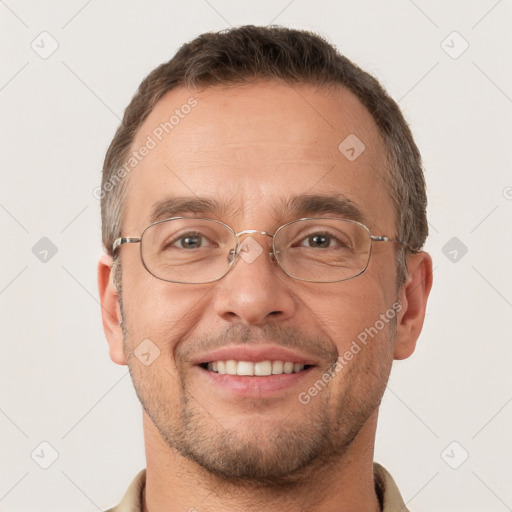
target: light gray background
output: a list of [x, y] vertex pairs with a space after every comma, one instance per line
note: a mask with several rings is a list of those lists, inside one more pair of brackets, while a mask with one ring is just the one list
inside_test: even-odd
[[[512, 235], [510, 224], [512, 208], [511, 137], [512, 105], [512, 4], [511, 0], [451, 1], [404, 0], [382, 1], [325, 1], [285, 0], [249, 2], [221, 0], [163, 1], [0, 1], [0, 173], [1, 268], [0, 273], [1, 346], [0, 373], [0, 511], [95, 511], [116, 504], [138, 470], [145, 466], [140, 411], [126, 368], [111, 363], [101, 326], [96, 284], [96, 261], [101, 252], [99, 205], [92, 192], [99, 183], [103, 156], [126, 105], [143, 77], [155, 66], [169, 59], [182, 43], [205, 31], [225, 29], [230, 25], [275, 23], [314, 30], [328, 37], [344, 53], [380, 79], [403, 108], [424, 157], [428, 186], [431, 233], [427, 246], [434, 259], [434, 285], [423, 333], [412, 359], [396, 363], [382, 407], [375, 458], [392, 472], [409, 507], [415, 511], [512, 511], [511, 375]], [[36, 245], [45, 236], [59, 249], [54, 257]], [[49, 443], [59, 456], [47, 470], [39, 466], [51, 462], [52, 449], [42, 441]], [[53, 37], [59, 48], [45, 60], [39, 54], [50, 51]]]

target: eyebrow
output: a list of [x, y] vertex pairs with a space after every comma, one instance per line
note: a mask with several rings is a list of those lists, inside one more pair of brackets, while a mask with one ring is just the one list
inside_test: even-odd
[[[285, 199], [280, 207], [272, 207], [276, 218], [282, 218], [287, 216], [302, 217], [320, 214], [331, 215], [361, 222], [365, 222], [365, 217], [361, 210], [350, 200], [340, 194], [304, 194]], [[219, 202], [213, 199], [189, 196], [179, 196], [165, 199], [154, 204], [152, 209], [150, 218], [152, 223], [168, 218], [190, 214], [205, 214], [214, 215], [221, 218], [227, 214], [234, 215], [241, 212], [241, 207], [225, 202]]]
[[200, 213], [221, 215], [226, 213], [229, 209], [234, 210], [225, 203], [220, 203], [216, 200], [190, 196], [180, 196], [165, 199], [154, 204], [150, 215], [151, 223], [168, 218], [179, 216], [189, 213], [194, 214]]
[[286, 201], [284, 211], [295, 214], [299, 216], [307, 216], [317, 214], [328, 214], [337, 216], [360, 222], [364, 221], [365, 217], [361, 210], [350, 200], [340, 194], [329, 194], [309, 195], [307, 194], [294, 197]]

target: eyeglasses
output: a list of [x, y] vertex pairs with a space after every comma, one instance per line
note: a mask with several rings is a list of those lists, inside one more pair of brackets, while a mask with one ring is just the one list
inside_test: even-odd
[[338, 282], [354, 278], [365, 271], [369, 263], [373, 242], [387, 242], [406, 243], [383, 236], [373, 236], [365, 225], [355, 221], [337, 218], [303, 218], [291, 221], [279, 227], [274, 234], [257, 230], [245, 230], [237, 233], [228, 225], [212, 219], [183, 217], [174, 217], [153, 223], [144, 230], [140, 238], [124, 237], [116, 239], [113, 245], [113, 253], [123, 244], [140, 243], [140, 253], [142, 262], [147, 271], [155, 277], [168, 282], [191, 284], [200, 284], [213, 282], [225, 276], [234, 265], [240, 255], [248, 264], [263, 252], [262, 246], [253, 239], [240, 240], [247, 235], [260, 234], [272, 237], [272, 249], [270, 256], [288, 276], [302, 281], [322, 283]]

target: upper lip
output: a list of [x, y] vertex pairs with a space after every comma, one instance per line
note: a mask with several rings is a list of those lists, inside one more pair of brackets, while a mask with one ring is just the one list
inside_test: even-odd
[[310, 357], [279, 346], [266, 345], [252, 346], [245, 345], [243, 346], [227, 346], [201, 355], [193, 359], [193, 364], [198, 365], [210, 362], [231, 360], [255, 362], [266, 361], [280, 361], [298, 363], [306, 365], [317, 365], [316, 361]]

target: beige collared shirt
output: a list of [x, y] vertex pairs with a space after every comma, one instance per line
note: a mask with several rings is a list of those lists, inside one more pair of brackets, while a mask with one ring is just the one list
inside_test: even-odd
[[[382, 512], [409, 512], [392, 477], [386, 469], [377, 463], [374, 463], [374, 475], [377, 494], [382, 504]], [[118, 506], [105, 511], [107, 512], [142, 512], [141, 500], [146, 478], [146, 471], [142, 470], [137, 475], [130, 485]]]

